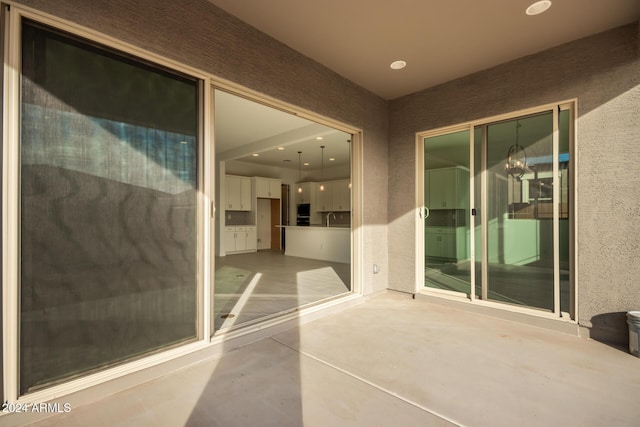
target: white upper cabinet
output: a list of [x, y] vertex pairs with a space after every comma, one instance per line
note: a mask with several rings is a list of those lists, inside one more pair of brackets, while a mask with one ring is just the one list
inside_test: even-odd
[[312, 209], [317, 212], [342, 211], [351, 211], [351, 190], [349, 184], [350, 180], [348, 179], [324, 182], [324, 191], [320, 191], [320, 183], [316, 184], [316, 202], [311, 204], [313, 204]]
[[258, 198], [281, 199], [281, 180], [268, 178], [257, 177], [255, 178], [256, 188], [256, 197]]
[[332, 188], [333, 186], [331, 180], [323, 183], [318, 183], [316, 187], [316, 203], [314, 209], [315, 211], [322, 212], [333, 211]]
[[333, 181], [332, 190], [332, 205], [334, 211], [350, 211], [351, 207], [351, 197], [350, 180], [346, 179], [342, 180]]
[[425, 171], [425, 191], [426, 189], [425, 202], [426, 206], [430, 209], [468, 209], [469, 203], [469, 171], [460, 167], [454, 167], [450, 168], [434, 169]]
[[250, 211], [252, 208], [252, 202], [251, 179], [247, 177], [231, 175], [225, 175], [225, 194], [226, 202], [224, 205], [226, 210], [243, 211]]

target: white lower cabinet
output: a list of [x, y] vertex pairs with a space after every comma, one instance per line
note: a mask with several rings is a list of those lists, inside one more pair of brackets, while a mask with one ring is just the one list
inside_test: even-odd
[[469, 259], [468, 238], [468, 232], [465, 227], [425, 227], [425, 240], [426, 256], [430, 257], [446, 259], [457, 262], [462, 260]]
[[242, 252], [252, 252], [257, 250], [257, 237], [256, 226], [250, 225], [252, 226], [226, 226], [224, 232], [225, 252], [228, 254]]
[[426, 254], [431, 257], [453, 259], [455, 258], [456, 251], [455, 242], [455, 229], [449, 228], [444, 228], [426, 227], [425, 236]]

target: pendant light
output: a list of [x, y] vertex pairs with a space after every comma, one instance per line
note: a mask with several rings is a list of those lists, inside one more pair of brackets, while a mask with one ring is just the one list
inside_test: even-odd
[[320, 191], [324, 191], [325, 190], [324, 186], [323, 177], [323, 173], [324, 155], [324, 150], [325, 146], [323, 145], [320, 147], [322, 152], [321, 157], [321, 180]]
[[518, 180], [522, 178], [527, 169], [527, 157], [524, 148], [519, 143], [519, 129], [522, 125], [516, 120], [516, 139], [515, 144], [510, 147], [507, 154], [507, 163], [505, 167], [506, 172]]
[[298, 189], [298, 193], [302, 193], [303, 190], [301, 184], [301, 155], [302, 151], [298, 151], [299, 161], [299, 170]]

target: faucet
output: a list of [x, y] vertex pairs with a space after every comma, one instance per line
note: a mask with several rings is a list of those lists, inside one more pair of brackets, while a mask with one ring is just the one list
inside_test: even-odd
[[329, 227], [330, 225], [330, 215], [333, 215], [334, 220], [337, 218], [333, 212], [328, 212], [326, 216], [326, 227]]

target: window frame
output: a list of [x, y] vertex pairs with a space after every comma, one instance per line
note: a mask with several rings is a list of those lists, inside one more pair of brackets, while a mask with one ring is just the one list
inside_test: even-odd
[[[520, 313], [533, 316], [576, 323], [578, 318], [577, 265], [576, 253], [577, 237], [576, 224], [577, 212], [577, 138], [577, 100], [575, 98], [478, 119], [415, 133], [416, 178], [415, 195], [416, 204], [415, 209], [416, 247], [415, 293], [467, 302], [507, 312]], [[511, 305], [489, 300], [483, 295], [480, 299], [476, 294], [476, 274], [471, 274], [470, 295], [454, 291], [428, 288], [424, 286], [425, 255], [424, 226], [425, 205], [424, 194], [424, 139], [465, 130], [469, 131], [470, 178], [469, 197], [483, 213], [487, 210], [482, 208], [485, 201], [475, 191], [475, 172], [478, 167], [483, 175], [486, 168], [484, 161], [485, 156], [481, 155], [482, 165], [474, 165], [475, 128], [481, 129], [484, 136], [486, 126], [496, 123], [545, 112], [553, 112], [553, 142], [554, 158], [558, 158], [558, 142], [559, 138], [558, 119], [560, 111], [569, 110], [569, 194], [569, 286], [570, 290], [569, 305], [569, 313], [562, 313], [560, 309], [559, 284], [559, 270], [554, 267], [554, 310], [547, 312], [529, 307]], [[481, 255], [481, 259], [475, 259], [475, 233], [470, 233], [470, 254], [472, 262], [481, 263], [483, 277], [486, 284], [486, 250]], [[554, 265], [558, 265], [559, 252], [558, 231], [558, 203], [554, 203]], [[482, 222], [482, 247], [486, 249], [486, 223]], [[482, 194], [486, 194], [486, 179], [481, 179]], [[559, 200], [559, 187], [554, 187], [554, 200]], [[554, 162], [554, 175], [558, 176], [558, 163]], [[469, 224], [474, 224], [475, 218], [470, 211]], [[481, 146], [486, 149], [484, 141]]]
[[[4, 29], [3, 108], [3, 217], [2, 221], [3, 233], [3, 347], [4, 397], [6, 401], [37, 402], [85, 388], [89, 385], [162, 363], [201, 348], [208, 343], [210, 314], [208, 306], [205, 302], [209, 294], [210, 264], [205, 261], [210, 250], [207, 224], [213, 208], [211, 202], [211, 144], [209, 132], [204, 131], [211, 126], [210, 110], [211, 96], [208, 74], [96, 32], [59, 19], [50, 17], [26, 8], [3, 4]], [[96, 372], [90, 371], [76, 379], [68, 379], [61, 383], [35, 391], [20, 395], [19, 379], [20, 323], [20, 180], [21, 74], [22, 25], [25, 20], [52, 28], [89, 44], [95, 43], [126, 59], [130, 59], [145, 65], [187, 76], [197, 81], [198, 93], [197, 166], [197, 232], [200, 237], [197, 244], [196, 339], [189, 343], [155, 351], [130, 360], [125, 360], [100, 369]]]

